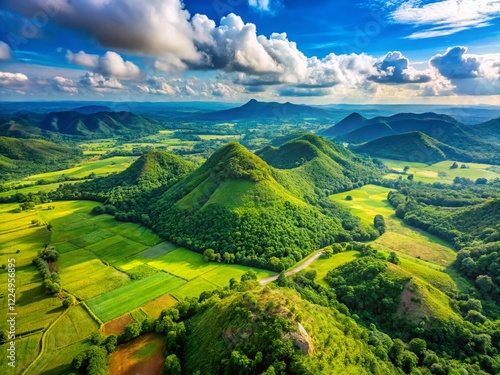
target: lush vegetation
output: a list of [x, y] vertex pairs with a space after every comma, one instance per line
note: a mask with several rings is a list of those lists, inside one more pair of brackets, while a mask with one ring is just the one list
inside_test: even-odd
[[82, 153], [78, 148], [57, 144], [43, 140], [29, 140], [6, 137], [0, 137], [0, 183], [12, 179], [49, 171], [68, 168], [79, 162], [82, 158]]

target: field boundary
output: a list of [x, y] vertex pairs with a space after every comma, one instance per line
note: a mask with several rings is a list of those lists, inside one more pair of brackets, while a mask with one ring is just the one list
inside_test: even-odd
[[64, 315], [66, 315], [69, 310], [70, 309], [66, 309], [50, 324], [46, 328], [42, 333], [42, 337], [40, 341], [40, 350], [37, 356], [31, 363], [22, 373], [24, 375], [24, 374], [28, 375], [28, 370], [34, 366], [46, 352], [46, 348], [47, 344], [46, 342], [47, 338], [47, 335], [50, 330]]
[[81, 304], [84, 308], [89, 314], [93, 320], [94, 320], [98, 323], [99, 327], [99, 329], [101, 329], [105, 323], [102, 322], [99, 318], [90, 308], [83, 300], [81, 303]]

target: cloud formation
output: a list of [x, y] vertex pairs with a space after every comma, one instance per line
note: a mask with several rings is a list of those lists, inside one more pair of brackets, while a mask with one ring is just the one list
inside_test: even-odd
[[189, 79], [176, 78], [168, 79], [164, 77], [154, 76], [146, 80], [145, 84], [140, 84], [136, 86], [138, 92], [158, 95], [173, 96], [177, 98], [190, 98], [195, 97], [208, 99], [213, 97], [236, 98], [238, 94], [243, 91], [238, 89], [238, 88], [219, 81], [212, 80], [201, 80], [197, 78], [187, 78]]
[[408, 0], [398, 6], [396, 10], [392, 12], [391, 16], [393, 21], [399, 23], [425, 27], [426, 29], [412, 33], [406, 38], [413, 39], [419, 39], [450, 35], [468, 29], [489, 26], [492, 19], [500, 16], [500, 0], [444, 0], [432, 2], [425, 4], [421, 1], [417, 0]]
[[102, 74], [88, 72], [80, 79], [79, 84], [83, 87], [98, 92], [113, 92], [111, 91], [126, 89], [116, 78], [112, 77], [104, 77]]
[[382, 61], [377, 62], [374, 66], [377, 70], [377, 74], [367, 78], [378, 83], [393, 84], [422, 83], [429, 82], [432, 78], [427, 72], [420, 72], [411, 67], [409, 59], [405, 57], [400, 51], [394, 51], [386, 54]]
[[78, 89], [76, 84], [73, 80], [59, 76], [55, 76], [53, 80], [54, 88], [59, 91], [70, 94], [74, 94], [78, 93]]
[[462, 46], [456, 46], [458, 47], [448, 48], [445, 54], [440, 54], [436, 55], [430, 59], [430, 65], [437, 69], [440, 73], [443, 76], [450, 79], [457, 79], [474, 78], [481, 75], [481, 63], [478, 57], [466, 55], [467, 48]]
[[139, 67], [130, 61], [124, 61], [122, 57], [115, 52], [109, 51], [105, 53], [102, 57], [92, 54], [88, 54], [83, 51], [81, 51], [75, 54], [68, 50], [66, 54], [66, 58], [68, 62], [88, 68], [95, 72], [107, 77], [116, 77], [122, 79], [129, 80], [138, 78], [141, 74]]
[[7, 60], [12, 58], [11, 50], [8, 44], [2, 41], [0, 41], [0, 60]]
[[0, 72], [0, 87], [20, 88], [25, 86], [28, 83], [29, 79], [25, 74], [19, 73], [4, 72]]
[[130, 0], [81, 0], [77, 1], [59, 0], [5, 0], [9, 8], [19, 12], [28, 17], [32, 17], [38, 12], [49, 14], [51, 21], [66, 27], [85, 31], [96, 38], [103, 46], [127, 50], [147, 54], [173, 53], [181, 58], [192, 59], [197, 58], [196, 50], [193, 44], [192, 28], [189, 22], [189, 15], [180, 0], [148, 0], [144, 1]]

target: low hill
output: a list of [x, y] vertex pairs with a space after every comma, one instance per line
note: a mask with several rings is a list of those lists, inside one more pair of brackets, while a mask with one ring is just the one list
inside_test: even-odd
[[150, 215], [155, 231], [176, 243], [201, 252], [210, 247], [220, 254], [228, 253], [236, 255], [236, 261], [245, 264], [281, 270], [290, 266], [314, 250], [334, 241], [344, 233], [339, 219], [329, 217], [288, 190], [275, 179], [273, 169], [264, 161], [239, 144], [232, 142], [215, 152], [202, 166], [166, 192], [150, 205]]
[[367, 125], [343, 135], [339, 137], [344, 141], [349, 143], [353, 143], [357, 144], [367, 142], [383, 137], [392, 135], [397, 134], [397, 131], [393, 129], [390, 125], [384, 122], [377, 122]]
[[272, 173], [279, 182], [297, 195], [309, 200], [316, 194], [327, 196], [334, 193], [351, 189], [371, 182], [381, 176], [377, 167], [369, 160], [363, 159], [342, 146], [312, 134], [305, 134], [278, 147], [269, 146], [257, 152], [258, 156], [277, 169]]
[[375, 348], [369, 346], [367, 340], [363, 340], [359, 329], [354, 321], [341, 314], [336, 310], [316, 305], [302, 299], [295, 293], [286, 289], [258, 289], [245, 292], [233, 293], [213, 301], [187, 321], [190, 329], [187, 335], [182, 366], [184, 374], [274, 374], [278, 373], [295, 374], [397, 374], [396, 370], [390, 361], [381, 359], [375, 355]]
[[[367, 126], [370, 126], [376, 124], [390, 124], [398, 121], [419, 120], [419, 121], [432, 119], [452, 123], [456, 123], [458, 122], [449, 116], [430, 112], [420, 114], [412, 113], [401, 113], [390, 116], [379, 116], [369, 119], [364, 117], [357, 113], [353, 113], [335, 125], [323, 130], [320, 134], [330, 137], [339, 137]], [[361, 143], [361, 141], [356, 141], [353, 143]]]
[[304, 105], [298, 105], [287, 102], [286, 103], [268, 102], [261, 102], [253, 99], [240, 107], [196, 115], [194, 118], [199, 120], [214, 121], [229, 121], [260, 118], [277, 120], [282, 119], [288, 119], [296, 117], [310, 118], [308, 117], [319, 118], [329, 117], [332, 115], [329, 111], [322, 109]]
[[498, 144], [500, 144], [500, 117], [480, 124], [470, 126], [464, 129], [472, 134], [480, 134], [482, 139]]
[[[183, 177], [194, 170], [195, 166], [192, 162], [185, 160], [179, 156], [162, 151], [153, 150], [143, 155], [132, 164], [125, 171], [78, 184], [61, 185], [55, 193], [66, 199], [74, 199], [81, 198], [98, 200], [114, 207], [109, 213], [134, 211], [143, 213], [145, 207], [149, 204], [150, 195], [154, 189], [166, 189]], [[137, 221], [137, 217], [132, 217]]]
[[470, 158], [469, 155], [442, 143], [420, 132], [411, 132], [398, 135], [394, 135], [381, 138], [372, 141], [358, 146], [354, 146], [353, 150], [359, 153], [367, 154], [373, 157], [392, 159], [426, 163], [436, 163], [444, 160], [451, 159], [466, 160]]
[[68, 136], [76, 136], [82, 138], [101, 138], [121, 136], [127, 138], [135, 138], [155, 133], [160, 129], [159, 123], [155, 120], [148, 119], [129, 112], [102, 112], [87, 114], [83, 114], [76, 111], [66, 111], [62, 112], [54, 112], [47, 114], [35, 114], [29, 113], [10, 120], [0, 125], [0, 135], [12, 136], [26, 138], [37, 136], [43, 136], [49, 138], [56, 137], [61, 135]]
[[322, 135], [327, 136], [335, 137], [343, 135], [360, 128], [366, 126], [366, 121], [367, 119], [358, 113], [354, 112], [333, 126], [326, 129], [321, 132]]
[[0, 137], [0, 180], [6, 181], [12, 178], [19, 178], [27, 175], [68, 168], [81, 160], [83, 156], [81, 151], [77, 148], [37, 139], [28, 140], [5, 137]]

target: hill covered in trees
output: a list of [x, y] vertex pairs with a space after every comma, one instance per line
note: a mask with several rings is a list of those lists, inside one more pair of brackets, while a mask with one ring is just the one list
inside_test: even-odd
[[[365, 148], [354, 148], [372, 155], [379, 154], [395, 155], [400, 160], [412, 161], [408, 153], [405, 157], [406, 147], [417, 151], [421, 146], [420, 155], [430, 151], [430, 159], [432, 160], [441, 153], [435, 151], [437, 147], [445, 154], [458, 155], [461, 161], [476, 161], [496, 164], [500, 163], [500, 151], [495, 134], [497, 133], [495, 120], [476, 126], [466, 126], [446, 115], [432, 113], [416, 114], [406, 114], [402, 113], [388, 117], [378, 117], [367, 119], [357, 114], [353, 114], [331, 127], [323, 130], [321, 134], [335, 138], [340, 141], [356, 144], [368, 143]], [[412, 132], [424, 133], [428, 138], [419, 136], [394, 137], [398, 135], [405, 135]], [[403, 143], [398, 151], [399, 144], [396, 146], [390, 142], [399, 140]], [[369, 143], [377, 140], [381, 142]], [[423, 159], [428, 158], [424, 154]]]
[[0, 135], [22, 138], [43, 137], [50, 139], [59, 139], [61, 136], [66, 137], [74, 137], [87, 139], [112, 137], [135, 138], [156, 133], [160, 129], [160, 125], [156, 120], [148, 119], [130, 112], [111, 112], [81, 113], [77, 111], [65, 111], [63, 112], [52, 112], [48, 114], [41, 114], [29, 113], [4, 121], [0, 125]]
[[6, 181], [12, 178], [17, 178], [53, 170], [68, 168], [81, 160], [83, 156], [81, 151], [77, 148], [42, 140], [30, 140], [5, 137], [0, 137], [0, 181]]
[[357, 146], [353, 146], [352, 150], [358, 153], [368, 154], [373, 157], [419, 162], [428, 163], [436, 163], [440, 161], [452, 159], [467, 161], [471, 160], [471, 156], [468, 153], [442, 143], [431, 137], [421, 132], [410, 132], [399, 135], [393, 135], [377, 139]]

